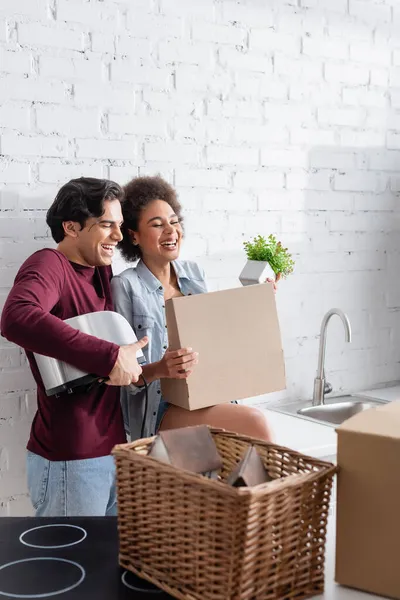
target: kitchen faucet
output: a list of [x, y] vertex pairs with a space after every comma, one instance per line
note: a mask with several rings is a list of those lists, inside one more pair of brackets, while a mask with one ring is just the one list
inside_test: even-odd
[[312, 402], [313, 406], [324, 404], [325, 382], [325, 372], [324, 365], [325, 361], [326, 341], [327, 327], [330, 320], [333, 315], [339, 316], [342, 321], [345, 331], [345, 338], [346, 342], [351, 342], [351, 328], [349, 320], [346, 314], [340, 309], [333, 308], [326, 313], [322, 321], [321, 327], [319, 351], [317, 373], [314, 381], [313, 400]]

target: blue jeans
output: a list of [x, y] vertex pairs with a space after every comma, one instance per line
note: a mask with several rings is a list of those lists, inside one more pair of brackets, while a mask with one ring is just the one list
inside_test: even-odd
[[110, 456], [82, 460], [60, 461], [50, 461], [28, 450], [27, 455], [27, 472], [28, 488], [32, 504], [36, 512], [36, 517], [115, 516], [117, 512], [117, 503], [115, 479], [115, 467], [114, 458]]

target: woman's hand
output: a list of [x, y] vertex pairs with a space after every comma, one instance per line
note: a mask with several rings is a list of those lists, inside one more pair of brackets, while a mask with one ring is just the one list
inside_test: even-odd
[[198, 353], [192, 351], [192, 348], [185, 348], [177, 350], [167, 350], [158, 365], [159, 379], [163, 378], [186, 379], [191, 373], [193, 369], [198, 362]]
[[266, 282], [267, 282], [272, 284], [273, 286], [274, 293], [276, 294], [277, 289], [277, 285], [276, 281], [272, 280], [274, 279], [268, 278], [267, 277]]

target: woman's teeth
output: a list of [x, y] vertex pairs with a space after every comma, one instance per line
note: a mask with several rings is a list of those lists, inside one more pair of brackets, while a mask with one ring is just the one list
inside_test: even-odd
[[163, 242], [165, 243], [160, 244], [164, 247], [172, 249], [176, 248], [176, 242]]

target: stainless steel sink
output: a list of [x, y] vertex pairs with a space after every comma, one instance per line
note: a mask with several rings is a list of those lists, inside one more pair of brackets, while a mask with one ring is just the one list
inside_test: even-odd
[[309, 406], [296, 411], [299, 415], [322, 422], [338, 425], [342, 423], [349, 418], [358, 413], [378, 406], [382, 406], [382, 402], [364, 399], [362, 397], [342, 396], [338, 402], [333, 402], [326, 404], [315, 406]]

